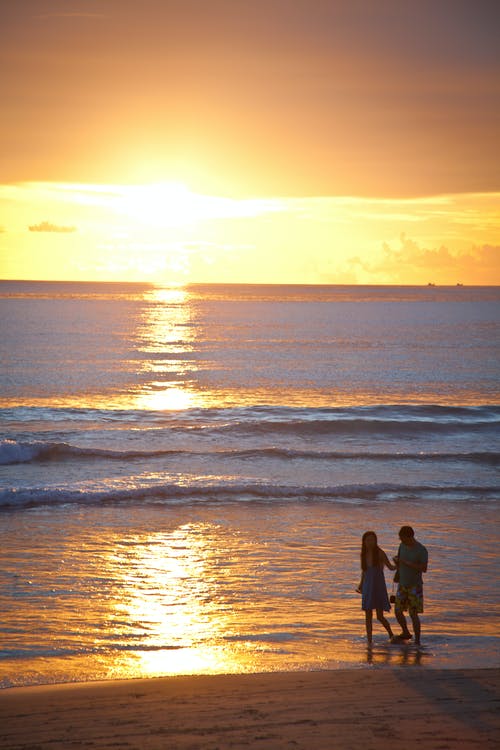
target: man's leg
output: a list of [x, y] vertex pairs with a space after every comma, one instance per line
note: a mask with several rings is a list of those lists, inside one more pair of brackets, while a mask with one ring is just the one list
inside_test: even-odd
[[420, 645], [421, 626], [419, 617], [417, 611], [410, 609], [409, 613], [411, 618], [414, 632], [415, 636], [415, 644]]
[[396, 595], [395, 608], [395, 615], [398, 622], [402, 629], [401, 635], [396, 636], [395, 640], [408, 640], [412, 637], [409, 631], [404, 613], [404, 610], [409, 609], [409, 593], [408, 589], [399, 584]]
[[411, 633], [409, 632], [405, 616], [401, 609], [395, 609], [395, 614], [396, 618], [402, 629], [401, 638], [407, 639], [411, 639]]

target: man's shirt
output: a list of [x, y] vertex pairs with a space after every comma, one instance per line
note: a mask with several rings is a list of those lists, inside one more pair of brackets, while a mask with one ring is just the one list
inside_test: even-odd
[[[428, 553], [426, 548], [417, 541], [413, 546], [407, 546], [401, 542], [398, 553], [401, 561], [404, 559], [414, 563], [427, 564], [428, 560]], [[406, 565], [402, 563], [399, 566], [399, 577], [401, 586], [412, 587], [422, 583], [422, 572]]]

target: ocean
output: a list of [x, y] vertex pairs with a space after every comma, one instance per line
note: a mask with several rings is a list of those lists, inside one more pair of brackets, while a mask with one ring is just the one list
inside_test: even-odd
[[[394, 287], [123, 284], [1, 281], [0, 294], [0, 686], [157, 675], [354, 668], [490, 666], [499, 662], [498, 591], [500, 400], [500, 287]], [[375, 623], [373, 648], [367, 649], [358, 593], [360, 540], [364, 530], [374, 529], [389, 557], [397, 552], [399, 526], [409, 523], [429, 552], [429, 569], [424, 578], [423, 648], [388, 645], [385, 631]], [[389, 593], [393, 576], [385, 571]]]

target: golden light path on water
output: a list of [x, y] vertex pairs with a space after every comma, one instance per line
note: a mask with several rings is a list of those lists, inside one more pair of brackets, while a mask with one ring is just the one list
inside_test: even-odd
[[245, 671], [246, 665], [233, 654], [217, 645], [227, 628], [226, 621], [230, 615], [225, 615], [223, 605], [217, 601], [217, 583], [214, 574], [219, 548], [213, 545], [214, 531], [209, 524], [188, 524], [181, 526], [169, 533], [158, 532], [131, 541], [130, 551], [110, 556], [110, 563], [114, 573], [124, 577], [119, 587], [123, 592], [123, 601], [117, 604], [117, 612], [126, 622], [134, 623], [141, 632], [141, 641], [146, 641], [152, 650], [141, 650], [133, 655], [130, 667], [135, 674], [187, 674], [203, 672]]
[[[138, 333], [142, 343], [141, 351], [146, 355], [142, 368], [142, 372], [153, 377], [134, 398], [135, 408], [157, 411], [176, 411], [205, 405], [201, 393], [194, 387], [194, 374], [198, 369], [195, 360], [188, 355], [194, 350], [195, 336], [195, 326], [191, 323], [192, 311], [187, 290], [181, 287], [161, 288], [154, 288], [147, 296], [148, 307], [143, 316]], [[193, 384], [190, 388], [186, 386], [189, 382]]]

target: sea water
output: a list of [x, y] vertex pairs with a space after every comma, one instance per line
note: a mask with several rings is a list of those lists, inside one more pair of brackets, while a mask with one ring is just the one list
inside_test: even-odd
[[[5, 686], [50, 682], [166, 674], [308, 669], [415, 664], [434, 667], [498, 665], [498, 542], [500, 415], [500, 288], [488, 287], [187, 286], [0, 281], [0, 685]], [[399, 526], [410, 523], [429, 551], [422, 648], [387, 646], [385, 631], [376, 625], [374, 648], [367, 650], [358, 593], [360, 538], [365, 529], [374, 529], [389, 557], [397, 552]]]

